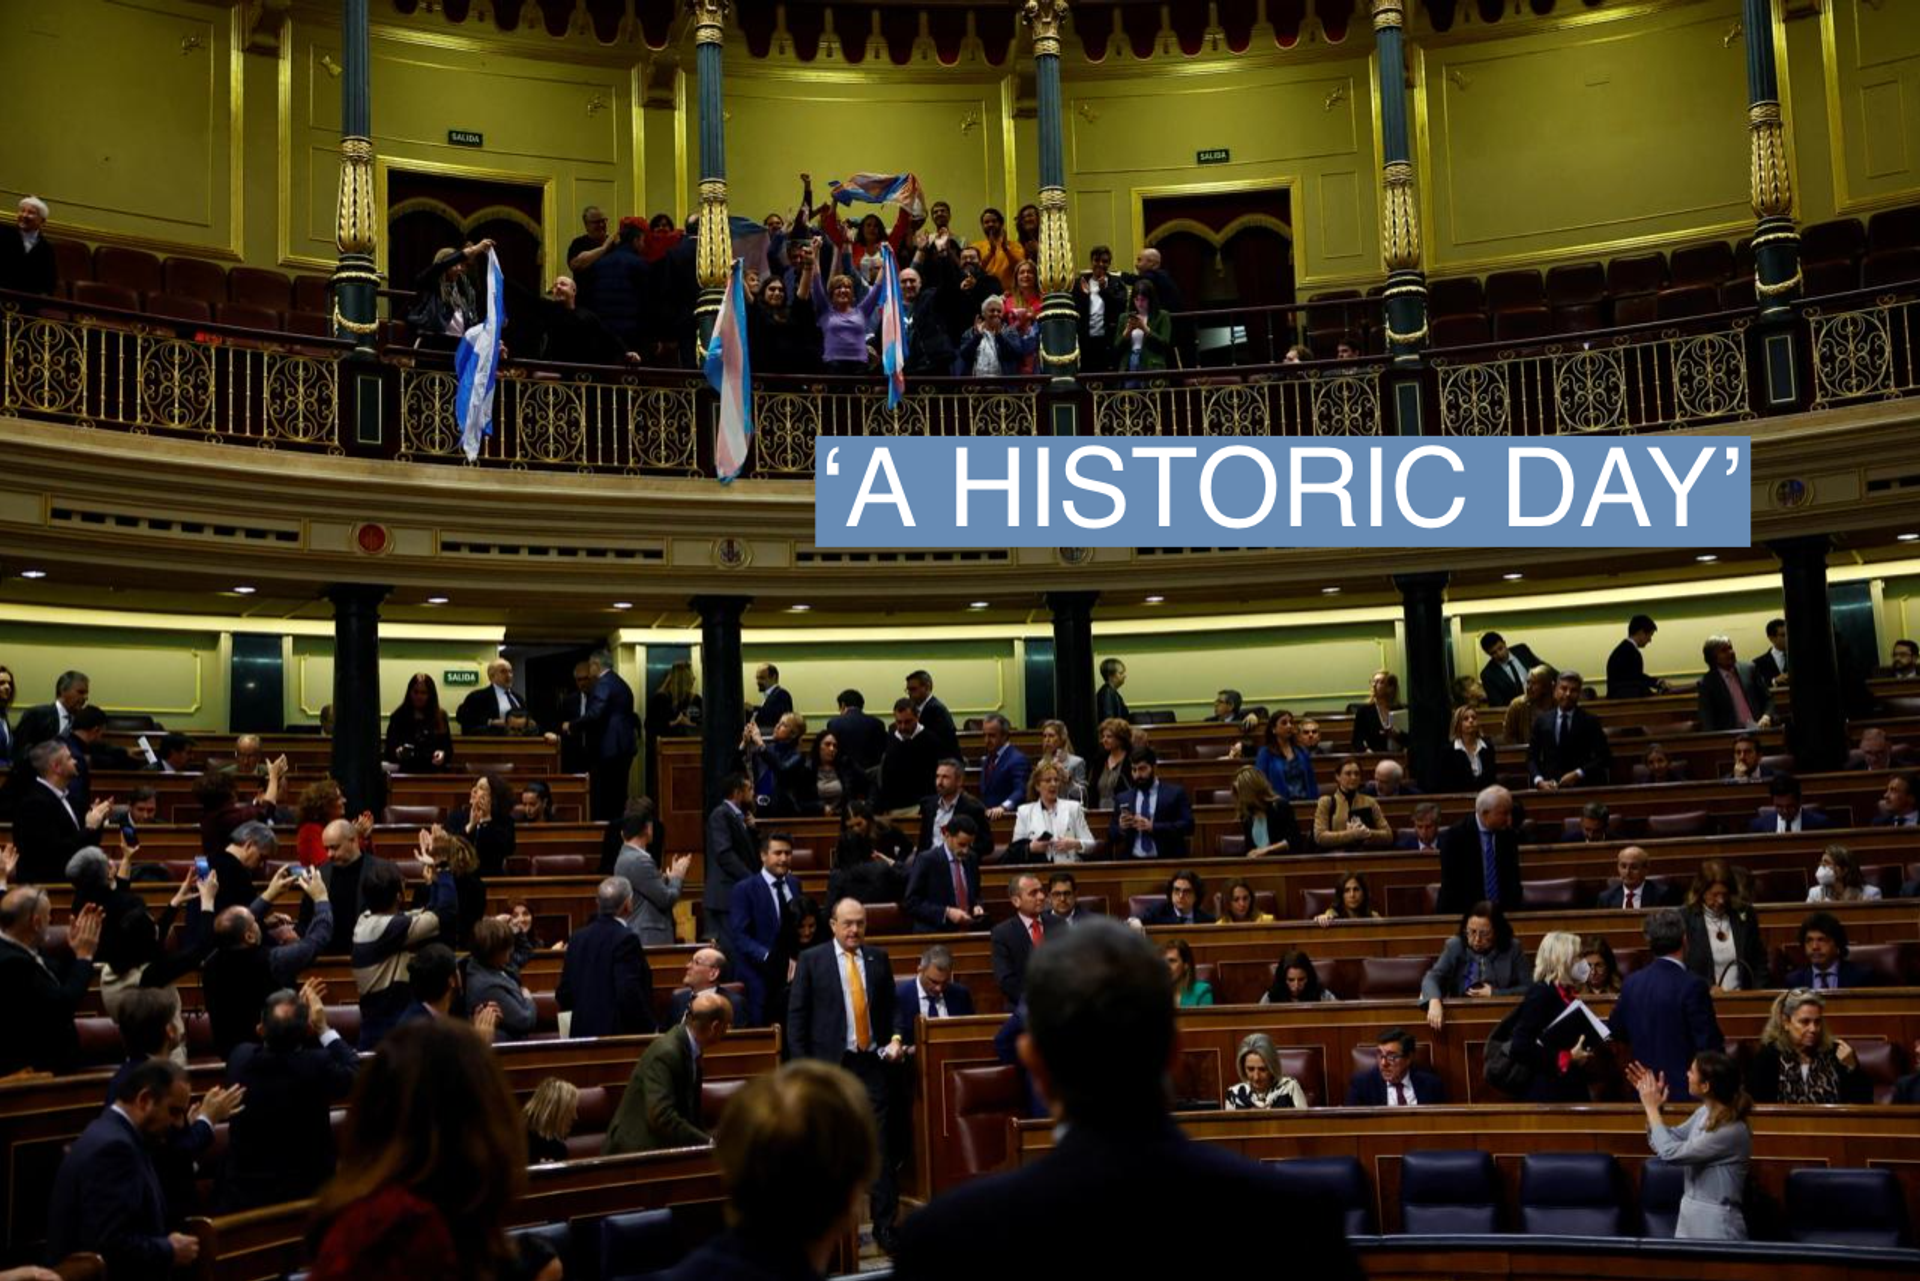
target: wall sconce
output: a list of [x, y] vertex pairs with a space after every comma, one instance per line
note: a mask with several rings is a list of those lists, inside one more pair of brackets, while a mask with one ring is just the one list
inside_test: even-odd
[[981, 126], [981, 116], [978, 109], [970, 108], [963, 115], [959, 122], [959, 129], [963, 136], [969, 135], [971, 131]]
[[186, 56], [203, 47], [202, 41], [198, 35], [190, 34], [182, 37], [180, 41], [180, 51], [182, 56]]
[[605, 93], [595, 93], [586, 105], [586, 114], [590, 117], [608, 109], [610, 105]]
[[343, 67], [334, 61], [331, 55], [323, 54], [320, 60], [321, 65], [331, 79], [339, 79], [343, 74]]

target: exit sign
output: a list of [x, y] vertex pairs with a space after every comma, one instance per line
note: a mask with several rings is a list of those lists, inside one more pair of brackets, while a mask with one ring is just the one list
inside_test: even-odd
[[483, 134], [477, 131], [450, 129], [447, 135], [449, 145], [465, 147], [479, 148], [484, 146]]
[[476, 671], [469, 668], [459, 670], [444, 670], [442, 684], [449, 686], [478, 686], [480, 682], [480, 674]]
[[1230, 150], [1225, 148], [1200, 150], [1196, 152], [1196, 162], [1200, 165], [1214, 165], [1230, 163]]

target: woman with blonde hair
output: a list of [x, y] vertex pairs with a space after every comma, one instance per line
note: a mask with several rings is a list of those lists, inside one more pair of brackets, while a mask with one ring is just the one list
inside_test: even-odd
[[1028, 784], [1029, 801], [1018, 808], [1015, 828], [1007, 851], [1007, 860], [1014, 863], [1035, 862], [1078, 862], [1093, 847], [1094, 840], [1081, 804], [1062, 795], [1066, 774], [1054, 760], [1044, 759], [1033, 771]]
[[1305, 1109], [1310, 1106], [1298, 1082], [1282, 1073], [1277, 1050], [1269, 1036], [1263, 1033], [1253, 1033], [1244, 1038], [1238, 1046], [1235, 1062], [1240, 1081], [1227, 1089], [1225, 1103], [1228, 1110]]
[[1669, 1095], [1668, 1082], [1635, 1061], [1625, 1070], [1647, 1113], [1650, 1146], [1657, 1157], [1683, 1170], [1683, 1190], [1675, 1233], [1676, 1239], [1746, 1240], [1747, 1232], [1742, 1207], [1752, 1144], [1749, 1119], [1753, 1101], [1742, 1086], [1738, 1067], [1726, 1053], [1707, 1049], [1696, 1054], [1687, 1069], [1687, 1089], [1702, 1102], [1683, 1124], [1669, 1128], [1660, 1112]]
[[1249, 858], [1304, 851], [1308, 848], [1302, 837], [1290, 804], [1277, 793], [1265, 774], [1259, 768], [1250, 765], [1239, 768], [1232, 781], [1232, 792]]
[[1221, 894], [1220, 912], [1215, 924], [1265, 924], [1274, 922], [1273, 914], [1258, 910], [1256, 892], [1251, 883], [1244, 878], [1234, 878]]
[[1098, 730], [1100, 745], [1106, 754], [1095, 786], [1096, 808], [1112, 810], [1118, 793], [1131, 787], [1129, 759], [1134, 737], [1133, 727], [1126, 721], [1116, 717], [1101, 721]]
[[1065, 779], [1061, 794], [1084, 805], [1087, 795], [1087, 762], [1075, 753], [1068, 728], [1063, 721], [1051, 719], [1044, 722], [1041, 729], [1040, 755], [1035, 762], [1036, 768], [1041, 761], [1051, 760], [1063, 770]]
[[524, 1108], [529, 1160], [536, 1164], [568, 1161], [570, 1157], [566, 1142], [576, 1124], [580, 1093], [578, 1087], [563, 1078], [550, 1076], [541, 1080]]
[[1399, 681], [1396, 674], [1385, 668], [1373, 673], [1370, 684], [1369, 698], [1355, 708], [1352, 736], [1352, 749], [1355, 753], [1389, 751], [1398, 743], [1400, 736], [1393, 726], [1392, 715], [1399, 703]]
[[818, 780], [810, 758], [799, 750], [808, 727], [806, 719], [796, 712], [788, 712], [779, 717], [771, 737], [766, 736], [756, 722], [749, 720], [742, 732], [743, 771], [748, 778], [764, 782], [770, 778], [771, 790], [763, 798], [764, 804], [760, 812], [767, 817], [786, 817], [821, 814], [822, 808], [818, 794]]
[[1871, 1083], [1860, 1068], [1856, 1053], [1844, 1040], [1836, 1039], [1824, 1025], [1825, 999], [1814, 990], [1799, 988], [1783, 992], [1773, 1003], [1770, 1015], [1746, 1070], [1746, 1090], [1756, 1102], [1794, 1104], [1871, 1103]]
[[1433, 782], [1433, 791], [1476, 793], [1497, 781], [1497, 753], [1493, 744], [1482, 732], [1480, 711], [1472, 705], [1461, 705], [1453, 711], [1448, 738], [1448, 747], [1439, 764], [1439, 775]]
[[1510, 1042], [1514, 1060], [1532, 1067], [1532, 1077], [1526, 1097], [1533, 1102], [1590, 1102], [1586, 1068], [1595, 1057], [1584, 1033], [1569, 1048], [1557, 1050], [1542, 1044], [1541, 1037], [1579, 995], [1590, 974], [1590, 966], [1582, 954], [1580, 936], [1566, 931], [1549, 931], [1535, 953], [1534, 980], [1519, 1006]]
[[692, 662], [685, 660], [674, 662], [648, 699], [646, 722], [649, 733], [656, 737], [689, 737], [698, 735], [703, 717], [703, 700], [698, 692]]

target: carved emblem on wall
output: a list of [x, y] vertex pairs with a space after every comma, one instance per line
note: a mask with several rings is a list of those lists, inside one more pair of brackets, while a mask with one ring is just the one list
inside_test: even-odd
[[744, 539], [728, 536], [714, 540], [712, 556], [714, 563], [721, 568], [732, 569], [742, 569], [750, 565], [752, 558], [751, 546]]

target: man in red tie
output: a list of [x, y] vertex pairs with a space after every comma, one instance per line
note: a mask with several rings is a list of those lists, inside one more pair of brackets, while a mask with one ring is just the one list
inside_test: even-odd
[[1030, 873], [1019, 873], [1012, 878], [1008, 891], [1016, 914], [994, 927], [990, 934], [993, 969], [996, 981], [1011, 1008], [1018, 1005], [1024, 993], [1026, 971], [1034, 953], [1057, 930], [1066, 928], [1061, 919], [1045, 912], [1047, 900], [1045, 888], [1038, 877]]
[[978, 866], [971, 855], [980, 830], [973, 819], [958, 814], [948, 823], [943, 840], [915, 857], [906, 890], [904, 907], [916, 934], [961, 931], [986, 925], [986, 917], [980, 898]]

